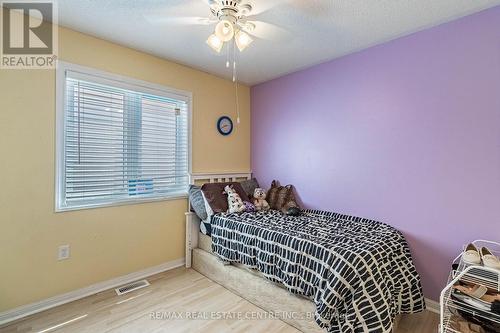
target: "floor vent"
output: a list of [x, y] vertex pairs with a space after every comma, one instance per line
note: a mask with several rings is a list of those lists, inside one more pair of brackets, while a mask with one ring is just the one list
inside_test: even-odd
[[126, 285], [120, 287], [115, 289], [116, 293], [119, 295], [125, 294], [148, 286], [151, 284], [146, 280], [139, 280], [141, 281], [136, 281]]

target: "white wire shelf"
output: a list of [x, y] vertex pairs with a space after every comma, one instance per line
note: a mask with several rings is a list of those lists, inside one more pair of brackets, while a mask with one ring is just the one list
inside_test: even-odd
[[[449, 276], [448, 283], [441, 293], [440, 302], [440, 333], [462, 333], [456, 320], [465, 320], [472, 319], [476, 324], [482, 323], [487, 332], [500, 332], [500, 314], [494, 313], [491, 309], [491, 303], [484, 302], [473, 298], [458, 291], [453, 288], [457, 283], [473, 285], [481, 285], [487, 287], [489, 292], [495, 292], [500, 293], [500, 270], [495, 269], [478, 265], [469, 265], [461, 261], [461, 254], [453, 261], [453, 269]], [[479, 249], [483, 246], [487, 246], [495, 255], [499, 256], [500, 252], [500, 243], [486, 240], [477, 240], [472, 243]]]

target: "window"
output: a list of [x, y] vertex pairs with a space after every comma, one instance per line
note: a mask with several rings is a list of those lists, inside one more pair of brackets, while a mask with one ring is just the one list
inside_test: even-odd
[[57, 83], [58, 99], [57, 167], [56, 184], [56, 211], [94, 207], [186, 196], [188, 184], [189, 148], [189, 125], [190, 95], [147, 83], [100, 72], [71, 64], [59, 63]]

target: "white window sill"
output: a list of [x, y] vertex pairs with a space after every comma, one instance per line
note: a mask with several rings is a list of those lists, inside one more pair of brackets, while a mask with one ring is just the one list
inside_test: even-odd
[[111, 203], [95, 203], [83, 204], [78, 206], [58, 207], [55, 208], [55, 212], [58, 213], [70, 211], [84, 210], [89, 209], [101, 208], [121, 206], [130, 205], [167, 201], [186, 199], [188, 198], [188, 194], [186, 192], [185, 194], [171, 195], [173, 196], [158, 198], [147, 198], [140, 199], [136, 198], [130, 199], [126, 199], [119, 201]]

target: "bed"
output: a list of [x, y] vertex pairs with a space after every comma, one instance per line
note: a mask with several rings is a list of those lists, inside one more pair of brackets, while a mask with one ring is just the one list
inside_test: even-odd
[[[329, 212], [306, 210], [298, 217], [289, 217], [277, 211], [231, 214], [218, 214], [212, 218], [212, 238], [199, 234], [199, 222], [193, 213], [187, 213], [186, 263], [196, 270], [270, 312], [275, 313], [283, 320], [305, 332], [391, 332], [397, 315], [423, 311], [425, 307], [419, 276], [414, 267], [406, 241], [401, 233], [388, 225], [380, 222]], [[225, 181], [251, 177], [239, 174], [213, 177], [209, 175], [207, 181]]]

